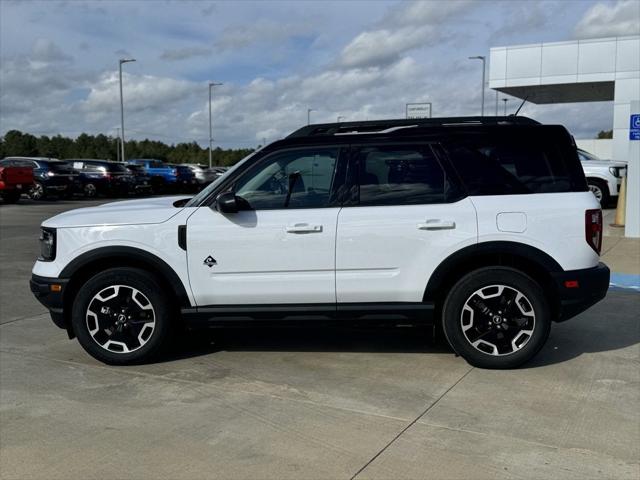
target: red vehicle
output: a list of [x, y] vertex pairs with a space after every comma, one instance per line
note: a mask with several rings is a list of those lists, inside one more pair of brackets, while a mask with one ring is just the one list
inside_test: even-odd
[[4, 162], [0, 162], [0, 196], [5, 203], [16, 203], [19, 201], [21, 194], [29, 192], [34, 183], [33, 178], [33, 169], [28, 167], [11, 166]]

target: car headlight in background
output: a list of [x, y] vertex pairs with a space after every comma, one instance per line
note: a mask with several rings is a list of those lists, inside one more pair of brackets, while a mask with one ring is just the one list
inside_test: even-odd
[[52, 171], [48, 171], [46, 174], [46, 176], [51, 177], [57, 175]]
[[52, 261], [55, 259], [56, 251], [56, 230], [52, 228], [41, 227], [40, 244], [40, 248], [41, 252], [40, 256], [40, 260], [45, 261]]
[[617, 178], [620, 178], [626, 175], [626, 167], [609, 167], [609, 170], [612, 175]]

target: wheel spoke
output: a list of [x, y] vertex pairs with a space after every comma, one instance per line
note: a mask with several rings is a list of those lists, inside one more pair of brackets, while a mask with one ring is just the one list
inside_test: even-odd
[[97, 292], [89, 303], [86, 313], [86, 324], [88, 332], [96, 343], [106, 350], [115, 353], [130, 353], [142, 347], [149, 341], [155, 329], [155, 312], [153, 306], [147, 297], [140, 291], [133, 287], [126, 285], [111, 285]]
[[495, 356], [508, 355], [518, 351], [526, 345], [532, 336], [535, 326], [535, 311], [530, 301], [522, 292], [511, 286], [496, 284], [484, 286], [471, 294], [463, 306], [460, 316], [460, 327], [465, 338], [476, 349], [486, 354]]

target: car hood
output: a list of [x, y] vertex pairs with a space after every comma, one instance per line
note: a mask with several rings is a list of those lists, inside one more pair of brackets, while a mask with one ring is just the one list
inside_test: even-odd
[[580, 162], [584, 167], [590, 167], [588, 166], [596, 167], [613, 167], [611, 166], [619, 167], [623, 167], [627, 166], [627, 162], [620, 161], [606, 160], [588, 160]]
[[113, 202], [94, 207], [83, 208], [67, 211], [44, 221], [42, 226], [54, 228], [85, 227], [92, 226], [107, 226], [152, 224], [165, 222], [182, 210], [173, 205], [178, 201], [190, 198], [186, 196], [172, 196], [168, 197], [158, 197], [143, 199]]

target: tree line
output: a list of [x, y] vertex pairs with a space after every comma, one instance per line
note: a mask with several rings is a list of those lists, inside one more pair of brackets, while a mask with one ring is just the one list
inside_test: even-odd
[[[11, 156], [33, 156], [63, 159], [83, 158], [118, 160], [119, 138], [102, 134], [90, 135], [83, 133], [75, 139], [59, 135], [53, 136], [36, 136], [16, 130], [10, 130], [0, 140], [0, 158]], [[170, 163], [193, 163], [208, 164], [208, 149], [202, 147], [196, 142], [180, 143], [168, 145], [159, 141], [146, 139], [125, 141], [125, 152], [127, 158], [154, 158]], [[214, 165], [230, 166], [236, 163], [254, 150], [249, 148], [225, 149], [218, 147], [212, 151], [212, 160]]]

